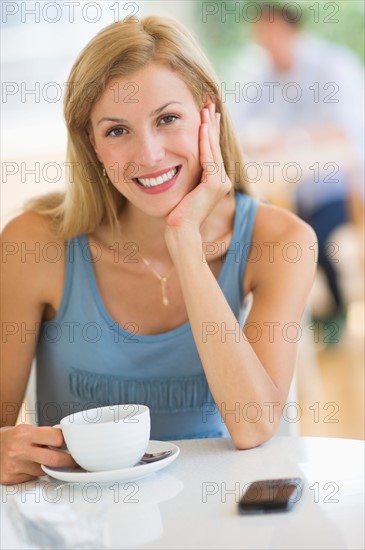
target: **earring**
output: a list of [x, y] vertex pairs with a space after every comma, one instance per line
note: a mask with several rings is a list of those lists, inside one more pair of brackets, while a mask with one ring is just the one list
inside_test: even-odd
[[103, 176], [106, 182], [106, 184], [109, 184], [109, 179], [106, 171], [104, 165], [102, 165], [102, 170]]

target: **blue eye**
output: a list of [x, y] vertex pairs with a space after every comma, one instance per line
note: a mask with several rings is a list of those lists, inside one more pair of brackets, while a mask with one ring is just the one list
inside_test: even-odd
[[165, 115], [160, 119], [160, 123], [161, 122], [165, 120], [167, 122], [163, 122], [163, 124], [169, 124], [179, 118], [175, 115]]

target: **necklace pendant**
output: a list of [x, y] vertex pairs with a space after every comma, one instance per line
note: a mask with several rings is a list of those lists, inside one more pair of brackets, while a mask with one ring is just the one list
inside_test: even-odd
[[163, 277], [161, 277], [160, 281], [161, 281], [162, 299], [162, 301], [165, 306], [169, 305], [169, 302], [166, 291], [166, 287], [167, 277], [165, 276]]

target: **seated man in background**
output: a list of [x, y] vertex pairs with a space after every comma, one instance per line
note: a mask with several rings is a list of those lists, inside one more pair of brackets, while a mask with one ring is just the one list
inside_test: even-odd
[[261, 16], [254, 26], [254, 37], [268, 55], [254, 65], [256, 74], [247, 75], [247, 71], [235, 72], [234, 77], [242, 82], [240, 101], [231, 104], [247, 161], [258, 161], [269, 188], [263, 192], [268, 200], [291, 208], [314, 228], [318, 238], [319, 252], [318, 263], [324, 274], [331, 299], [325, 310], [314, 312], [314, 319], [323, 323], [336, 322], [338, 329], [332, 341], [337, 341], [346, 316], [347, 303], [358, 298], [362, 285], [356, 246], [354, 260], [345, 258], [346, 248], [339, 240], [341, 229], [347, 234], [353, 235], [349, 228], [362, 223], [363, 204], [363, 96], [362, 67], [355, 55], [345, 47], [331, 43], [304, 32], [295, 6], [270, 5], [266, 3], [261, 5]]

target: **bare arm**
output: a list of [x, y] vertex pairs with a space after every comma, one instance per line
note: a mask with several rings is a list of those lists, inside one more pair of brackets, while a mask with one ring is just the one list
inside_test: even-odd
[[[178, 205], [166, 218], [165, 239], [178, 274], [193, 334], [212, 394], [236, 446], [243, 449], [256, 446], [272, 436], [279, 421], [289, 388], [295, 363], [296, 343], [284, 337], [277, 337], [272, 340], [270, 327], [274, 321], [282, 328], [289, 323], [299, 325], [307, 297], [314, 278], [315, 266], [314, 250], [316, 238], [311, 228], [288, 211], [261, 204], [256, 217], [253, 239], [263, 250], [262, 258], [249, 275], [246, 287], [253, 292], [254, 302], [246, 327], [252, 322], [261, 330], [260, 337], [250, 341], [249, 335], [240, 337], [236, 319], [207, 263], [202, 260], [202, 239], [200, 229], [206, 219], [231, 188], [231, 183], [227, 176], [221, 154], [219, 139], [219, 117], [213, 104], [209, 104], [202, 112], [202, 122], [199, 135], [200, 157], [203, 170], [201, 181]], [[246, 421], [242, 415], [228, 414], [228, 411], [235, 411], [237, 404], [241, 410], [249, 403], [257, 404], [262, 414], [255, 423]], [[297, 243], [301, 251], [301, 258], [296, 262], [289, 262], [283, 253], [284, 247], [293, 242]], [[264, 245], [270, 243], [278, 243], [280, 252], [272, 262], [270, 248]], [[274, 420], [270, 419], [272, 409], [264, 404], [277, 404]], [[217, 170], [213, 173], [208, 173], [207, 167], [213, 163]], [[208, 337], [206, 328], [209, 323], [213, 328]], [[228, 330], [234, 333], [223, 337]]]
[[44, 240], [44, 231], [37, 216], [30, 214], [26, 214], [14, 219], [4, 230], [2, 236], [2, 256], [1, 315], [2, 337], [1, 364], [1, 426], [14, 425], [23, 399], [30, 371], [31, 363], [35, 353], [39, 328], [45, 304], [45, 271], [39, 244]]
[[40, 467], [42, 463], [57, 466], [73, 465], [74, 461], [65, 453], [49, 450], [47, 446], [62, 446], [63, 438], [60, 430], [50, 427], [39, 427], [23, 424], [14, 427], [21, 406], [29, 376], [32, 360], [35, 354], [39, 329], [45, 305], [51, 302], [52, 272], [57, 268], [49, 263], [42, 253], [43, 246], [53, 239], [43, 218], [33, 213], [26, 213], [13, 220], [4, 230], [2, 236], [1, 324], [2, 331], [1, 364], [1, 483], [16, 483], [25, 481], [44, 474]]
[[[207, 263], [201, 260], [201, 236], [194, 231], [170, 232], [169, 249], [179, 276], [194, 337], [213, 397], [236, 446], [243, 449], [257, 446], [272, 436], [279, 422], [282, 410], [285, 404], [293, 373], [301, 318], [315, 272], [314, 245], [316, 237], [309, 227], [291, 214], [278, 208], [262, 205], [257, 215], [253, 240], [259, 245], [263, 253], [262, 259], [256, 265], [250, 285], [254, 299], [253, 306], [246, 324], [245, 336], [241, 333], [236, 319]], [[296, 250], [301, 250], [301, 258], [294, 262], [288, 260]], [[257, 415], [257, 422], [247, 421], [247, 417]], [[289, 249], [289, 243], [296, 243], [296, 248]], [[254, 404], [249, 412], [246, 406], [250, 403]], [[274, 250], [268, 243], [276, 243]]]

